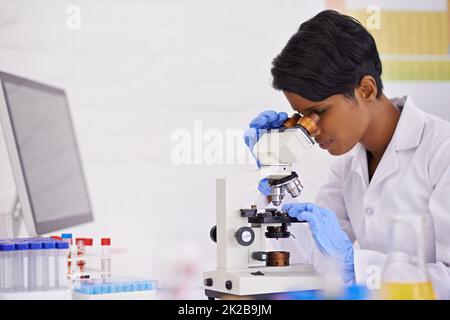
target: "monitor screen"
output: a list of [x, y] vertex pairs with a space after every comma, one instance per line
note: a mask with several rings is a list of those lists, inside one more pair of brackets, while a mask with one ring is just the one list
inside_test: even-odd
[[76, 140], [64, 90], [58, 89], [13, 76], [2, 74], [3, 89], [12, 127], [20, 163], [37, 233], [42, 234], [93, 220], [89, 198]]

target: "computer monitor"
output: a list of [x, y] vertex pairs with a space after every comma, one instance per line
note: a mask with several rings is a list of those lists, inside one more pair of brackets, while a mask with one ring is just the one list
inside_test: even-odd
[[0, 121], [11, 166], [13, 172], [16, 190], [26, 228], [30, 235], [40, 235], [88, 222], [93, 220], [93, 216], [86, 183], [66, 96], [64, 90], [2, 72], [0, 72], [1, 85], [0, 90]]

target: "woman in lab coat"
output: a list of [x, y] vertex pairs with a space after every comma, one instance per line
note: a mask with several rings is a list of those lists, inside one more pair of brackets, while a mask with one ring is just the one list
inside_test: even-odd
[[[381, 78], [382, 67], [374, 39], [360, 23], [352, 18], [327, 9], [301, 25], [297, 33], [293, 35], [281, 53], [274, 59], [272, 71], [274, 88], [282, 90], [293, 109], [303, 115], [311, 117], [318, 125], [318, 130], [312, 134], [321, 148], [338, 157], [332, 164], [329, 181], [320, 189], [315, 204], [289, 203], [282, 208], [291, 216], [308, 222], [317, 247], [327, 256], [338, 262], [343, 270], [342, 279], [346, 282], [354, 281], [366, 285], [374, 266], [383, 267], [390, 248], [390, 239], [389, 235], [392, 216], [402, 213], [425, 216], [426, 263], [437, 298], [450, 299], [450, 123], [421, 111], [409, 96], [389, 100], [384, 94]], [[285, 112], [264, 111], [249, 124], [252, 130], [279, 127], [287, 117]], [[261, 184], [259, 189], [265, 194], [267, 187]], [[412, 234], [404, 234], [405, 242]], [[353, 245], [357, 240], [359, 248]]]

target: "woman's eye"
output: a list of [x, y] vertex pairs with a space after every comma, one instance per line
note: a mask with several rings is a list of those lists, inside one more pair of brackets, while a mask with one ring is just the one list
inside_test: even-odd
[[317, 112], [315, 113], [322, 114], [326, 112], [326, 109], [320, 109], [315, 111]]

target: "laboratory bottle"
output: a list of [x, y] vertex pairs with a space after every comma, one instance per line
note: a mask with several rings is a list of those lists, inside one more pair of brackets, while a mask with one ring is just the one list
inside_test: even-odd
[[390, 248], [388, 258], [382, 273], [381, 298], [392, 300], [428, 300], [435, 299], [435, 296], [427, 268], [425, 256], [425, 215], [403, 214], [391, 217], [390, 240]]

